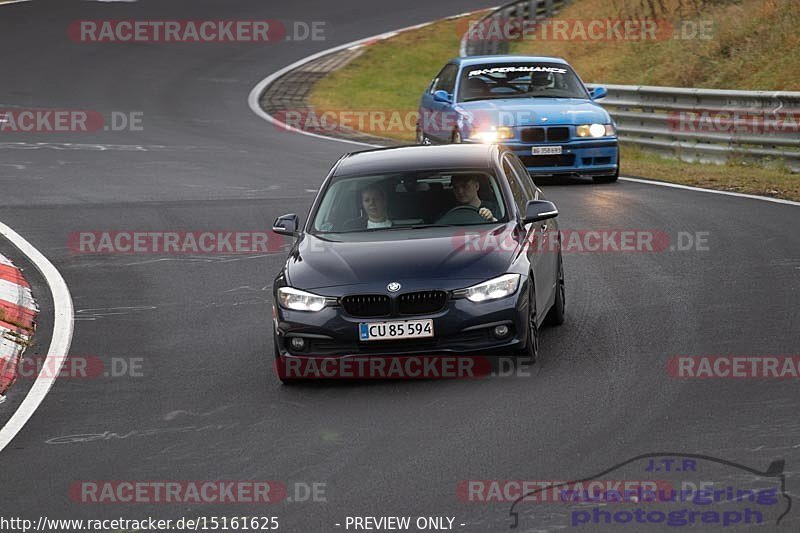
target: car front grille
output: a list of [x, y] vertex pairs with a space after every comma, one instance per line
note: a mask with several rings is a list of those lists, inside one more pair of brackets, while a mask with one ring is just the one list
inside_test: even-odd
[[443, 291], [422, 291], [403, 294], [398, 297], [398, 310], [401, 315], [409, 315], [428, 314], [437, 312], [441, 310], [445, 307], [447, 300], [447, 293]]
[[369, 317], [388, 316], [391, 312], [391, 303], [389, 297], [385, 295], [350, 295], [342, 298], [341, 301], [342, 306], [346, 313], [355, 317]]
[[562, 154], [560, 155], [521, 156], [520, 157], [521, 160], [526, 167], [567, 167], [574, 166], [575, 158], [574, 154]]
[[570, 136], [569, 132], [569, 128], [565, 127], [552, 127], [547, 129], [547, 140], [550, 142], [559, 142], [568, 141]]
[[521, 140], [524, 142], [543, 142], [545, 139], [545, 132], [544, 128], [526, 128], [521, 131]]
[[546, 129], [541, 127], [536, 127], [532, 128], [525, 128], [521, 130], [520, 137], [522, 141], [527, 143], [546, 142], [562, 142], [569, 141], [570, 135], [568, 127], [551, 127]]
[[435, 313], [441, 311], [447, 304], [447, 292], [439, 290], [430, 290], [401, 294], [396, 299], [396, 306], [393, 310], [392, 299], [386, 295], [349, 295], [341, 298], [341, 305], [347, 314], [354, 317], [383, 317], [396, 314], [403, 315], [418, 315]]

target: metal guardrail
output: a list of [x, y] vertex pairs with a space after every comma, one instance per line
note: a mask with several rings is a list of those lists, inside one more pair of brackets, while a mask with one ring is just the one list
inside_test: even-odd
[[[722, 163], [734, 159], [753, 161], [778, 160], [795, 172], [800, 172], [800, 92], [719, 90], [646, 86], [602, 85], [608, 89], [608, 95], [599, 101], [609, 112], [617, 123], [620, 141], [687, 161]], [[510, 40], [498, 38], [501, 26], [531, 24], [556, 14], [567, 0], [518, 0], [495, 10], [476, 23], [461, 39], [461, 56], [504, 54], [509, 52]], [[591, 88], [602, 84], [586, 84]]]
[[517, 24], [517, 29], [524, 24], [548, 18], [556, 14], [569, 0], [517, 0], [494, 10], [475, 23], [461, 38], [459, 56], [496, 55], [509, 53], [510, 41], [497, 34], [499, 30], [507, 30]]

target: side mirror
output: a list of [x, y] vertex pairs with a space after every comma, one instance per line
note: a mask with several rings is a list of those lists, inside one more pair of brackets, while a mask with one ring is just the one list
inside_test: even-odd
[[590, 91], [590, 97], [594, 100], [600, 99], [605, 97], [606, 95], [607, 97], [608, 92], [606, 88], [601, 86], [599, 86], [594, 88], [594, 89]]
[[286, 214], [277, 218], [273, 224], [272, 231], [277, 234], [289, 236], [297, 236], [300, 223], [298, 215], [294, 214]]
[[451, 99], [450, 94], [443, 90], [436, 90], [433, 94], [434, 101], [438, 102], [447, 103], [451, 103]]
[[552, 202], [544, 200], [532, 200], [527, 203], [524, 219], [523, 218], [524, 223], [532, 223], [557, 217], [559, 213], [557, 207]]

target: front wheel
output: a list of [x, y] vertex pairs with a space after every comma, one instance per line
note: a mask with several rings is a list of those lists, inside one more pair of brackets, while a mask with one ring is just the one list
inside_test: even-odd
[[534, 364], [538, 356], [539, 346], [539, 332], [537, 322], [537, 315], [535, 293], [533, 286], [533, 278], [531, 275], [529, 283], [531, 284], [529, 291], [529, 311], [528, 322], [526, 330], [526, 347], [516, 352], [517, 357], [524, 359], [530, 364]]
[[456, 130], [455, 130], [452, 136], [452, 143], [454, 144], [458, 144], [462, 143], [462, 137], [460, 131]]
[[619, 170], [618, 168], [614, 175], [594, 176], [592, 180], [596, 183], [612, 183], [617, 181], [619, 176]]
[[565, 289], [563, 263], [561, 254], [559, 251], [558, 264], [558, 268], [556, 294], [554, 302], [548, 313], [547, 320], [547, 324], [550, 325], [555, 326], [563, 324], [565, 320]]

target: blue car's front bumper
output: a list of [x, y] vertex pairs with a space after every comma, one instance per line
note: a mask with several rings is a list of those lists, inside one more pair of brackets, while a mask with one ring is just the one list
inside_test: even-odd
[[609, 175], [615, 173], [618, 165], [618, 143], [617, 138], [599, 140], [573, 140], [563, 143], [554, 143], [562, 147], [562, 155], [532, 155], [532, 147], [537, 146], [547, 146], [550, 144], [508, 144], [521, 160], [531, 174], [570, 174]]
[[[598, 139], [572, 139], [561, 142], [536, 142], [528, 143], [515, 139], [502, 142], [503, 145], [509, 147], [521, 160], [531, 174], [548, 175], [578, 174], [585, 175], [611, 175], [617, 172], [619, 160], [618, 141], [616, 137], [607, 137]], [[541, 146], [562, 146], [562, 155], [532, 155], [532, 148]]]

